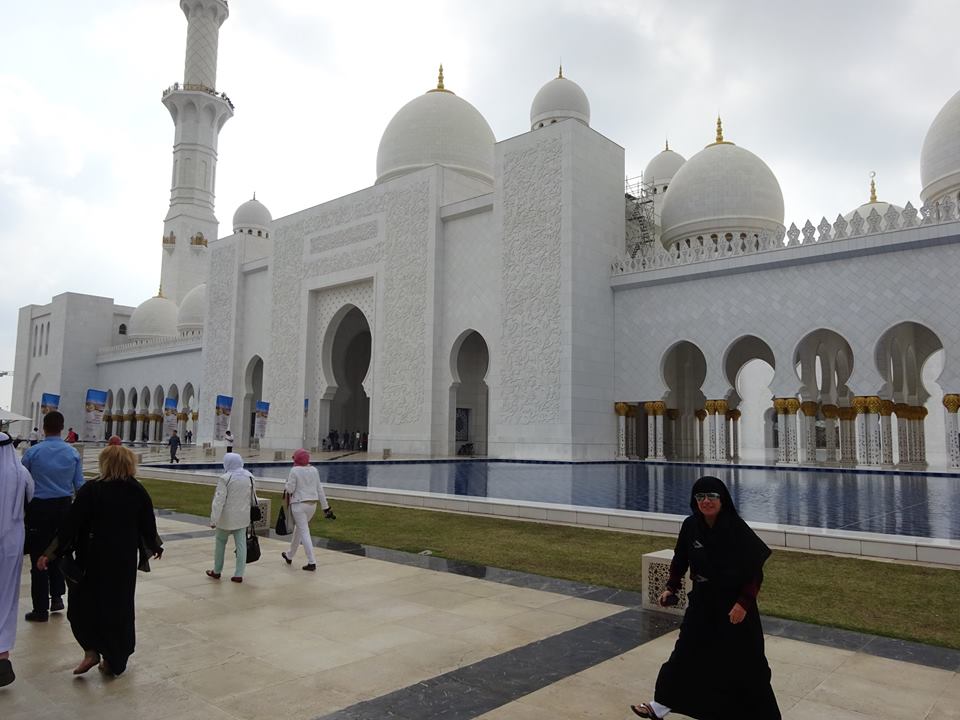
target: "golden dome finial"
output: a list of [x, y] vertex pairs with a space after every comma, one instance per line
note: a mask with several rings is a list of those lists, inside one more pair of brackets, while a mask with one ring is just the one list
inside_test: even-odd
[[874, 179], [876, 175], [875, 171], [870, 171], [870, 196], [869, 203], [878, 203], [876, 192], [876, 184]]
[[669, 142], [668, 138], [665, 138], [665, 151], [669, 151]]
[[559, 65], [558, 79], [562, 79], [563, 77], [562, 64], [562, 61]]
[[722, 125], [722, 121], [719, 113], [717, 117], [716, 128], [716, 138], [715, 142], [719, 144], [724, 142]]
[[256, 200], [256, 194], [254, 190], [252, 199], [255, 200]]
[[443, 67], [440, 63], [439, 70], [438, 79], [437, 90], [444, 90], [444, 84]]

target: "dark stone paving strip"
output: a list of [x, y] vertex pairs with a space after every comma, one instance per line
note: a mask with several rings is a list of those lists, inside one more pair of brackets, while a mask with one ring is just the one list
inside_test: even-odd
[[765, 634], [841, 649], [849, 650], [875, 656], [937, 668], [956, 672], [960, 672], [960, 651], [952, 649], [890, 638], [886, 638], [858, 632], [814, 625], [777, 618], [763, 617], [763, 626]]
[[385, 718], [404, 720], [469, 720], [628, 651], [675, 629], [679, 624], [675, 617], [633, 609], [567, 631], [455, 670], [368, 701], [362, 702], [322, 717], [317, 720], [371, 720]]
[[[316, 537], [314, 545], [320, 548], [432, 570], [457, 574], [525, 588], [541, 590], [631, 608], [639, 608], [643, 597], [640, 593], [590, 585], [515, 571], [471, 564], [453, 560]], [[942, 669], [960, 672], [960, 651], [952, 649], [770, 617], [763, 617], [763, 627], [766, 634]], [[158, 514], [172, 519], [203, 525], [209, 522], [206, 518], [159, 509]], [[200, 534], [180, 533], [170, 539], [206, 536], [211, 531]]]

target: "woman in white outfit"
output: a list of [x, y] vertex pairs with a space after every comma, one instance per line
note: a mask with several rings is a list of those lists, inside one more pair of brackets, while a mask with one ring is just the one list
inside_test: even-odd
[[224, 474], [220, 476], [212, 503], [210, 525], [216, 529], [215, 540], [214, 569], [205, 571], [208, 577], [219, 580], [223, 566], [225, 550], [228, 537], [233, 536], [236, 551], [235, 573], [230, 580], [238, 583], [242, 582], [246, 561], [246, 529], [250, 523], [250, 509], [255, 500], [252, 474], [244, 469], [242, 457], [236, 453], [226, 453], [223, 458]]
[[304, 449], [299, 449], [293, 454], [294, 466], [290, 472], [284, 491], [284, 498], [289, 501], [291, 514], [296, 526], [292, 535], [290, 549], [282, 554], [283, 559], [290, 566], [301, 542], [304, 546], [308, 562], [302, 569], [308, 571], [316, 571], [315, 557], [309, 529], [309, 522], [315, 513], [318, 500], [327, 519], [337, 519], [330, 507], [321, 484], [318, 470], [310, 464], [310, 453]]

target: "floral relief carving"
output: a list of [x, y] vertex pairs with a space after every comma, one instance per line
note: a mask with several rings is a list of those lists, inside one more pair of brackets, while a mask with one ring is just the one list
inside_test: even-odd
[[503, 216], [503, 309], [501, 388], [503, 422], [515, 424], [551, 423], [558, 421], [560, 413], [561, 303], [561, 211], [562, 145], [560, 139], [549, 139], [531, 147], [506, 155], [504, 161]]
[[[215, 250], [211, 255], [210, 273], [207, 284], [208, 303], [204, 334], [203, 371], [202, 386], [207, 400], [212, 410], [212, 400], [216, 394], [231, 392], [234, 350], [235, 310], [238, 276], [237, 260], [238, 248], [232, 243]], [[201, 423], [213, 434], [213, 413], [201, 413]]]

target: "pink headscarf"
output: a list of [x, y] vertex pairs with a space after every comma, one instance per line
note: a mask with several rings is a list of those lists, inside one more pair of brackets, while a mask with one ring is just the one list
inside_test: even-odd
[[309, 452], [302, 448], [294, 452], [293, 457], [294, 465], [299, 466], [305, 466], [309, 465], [311, 457]]
[[112, 446], [116, 445], [117, 446], [122, 446], [122, 439], [117, 435], [112, 435], [108, 441], [108, 445]]

